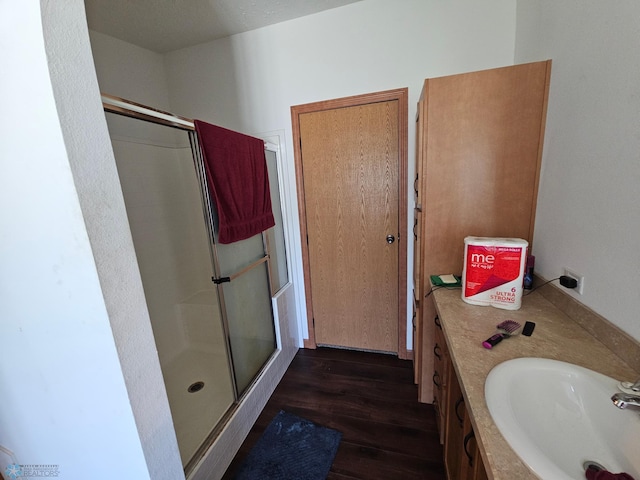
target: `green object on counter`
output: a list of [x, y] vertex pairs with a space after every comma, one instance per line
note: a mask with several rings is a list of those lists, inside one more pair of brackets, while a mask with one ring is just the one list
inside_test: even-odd
[[453, 276], [456, 280], [455, 284], [454, 282], [449, 283], [445, 282], [441, 279], [440, 275], [432, 275], [430, 276], [431, 282], [434, 286], [451, 287], [461, 287], [462, 285], [462, 280], [461, 276], [453, 275]]

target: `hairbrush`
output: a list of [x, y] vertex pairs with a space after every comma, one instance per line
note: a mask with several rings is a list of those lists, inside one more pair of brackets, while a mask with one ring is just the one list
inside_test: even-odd
[[491, 349], [505, 338], [515, 335], [519, 331], [521, 326], [518, 322], [511, 320], [506, 320], [497, 325], [497, 333], [496, 333], [481, 344], [487, 349]]

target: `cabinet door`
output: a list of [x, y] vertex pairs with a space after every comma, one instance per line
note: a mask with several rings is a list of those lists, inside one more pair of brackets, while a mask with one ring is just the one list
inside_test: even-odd
[[[422, 276], [421, 259], [422, 261], [421, 248], [421, 244], [422, 236], [421, 232], [422, 224], [422, 213], [416, 208], [414, 209], [413, 228], [414, 260], [413, 268], [414, 278], [414, 286], [417, 292], [423, 292], [424, 290], [423, 286], [426, 280]], [[427, 286], [428, 282], [426, 282]]]
[[[446, 401], [446, 407], [443, 411], [444, 415], [445, 436], [444, 447], [444, 462], [448, 480], [485, 480], [487, 477], [468, 412], [466, 411], [463, 394], [447, 349], [445, 348], [446, 355], [442, 358], [445, 363], [444, 370], [447, 376], [445, 384], [446, 390], [442, 401]], [[437, 333], [435, 343], [439, 342]]]
[[434, 371], [432, 379], [434, 395], [433, 403], [436, 413], [440, 435], [440, 442], [444, 443], [446, 435], [447, 424], [446, 420], [448, 403], [448, 389], [449, 385], [448, 381], [450, 376], [450, 363], [446, 343], [438, 317], [436, 316], [434, 321], [435, 327], [435, 340], [433, 349], [434, 365]]
[[421, 313], [420, 306], [416, 290], [414, 287], [413, 292], [413, 308], [412, 317], [413, 339], [413, 356], [414, 378], [414, 383], [419, 384], [420, 382], [422, 365], [423, 365], [422, 358], [423, 351], [419, 347], [419, 343], [418, 339], [421, 338], [421, 322], [419, 321]]
[[[438, 328], [434, 320], [437, 314], [434, 303], [431, 297], [425, 297], [423, 291], [422, 298], [418, 297], [418, 304], [422, 315], [416, 318], [419, 323], [418, 331], [419, 331], [418, 345], [421, 351], [420, 357], [421, 363], [419, 370], [418, 389], [418, 400], [423, 403], [433, 403], [436, 392], [436, 387], [433, 380], [434, 376], [434, 363], [437, 358], [434, 354], [434, 339], [435, 333]], [[439, 373], [440, 377], [444, 373], [441, 366]], [[442, 337], [441, 346], [444, 345], [444, 337]]]
[[474, 432], [470, 421], [467, 414], [465, 415], [464, 428], [464, 434], [462, 445], [463, 457], [460, 466], [460, 474], [459, 478], [462, 480], [473, 480], [476, 470], [476, 466], [478, 454], [477, 445]]
[[452, 480], [460, 478], [461, 464], [465, 460], [463, 450], [464, 429], [465, 425], [464, 421], [466, 413], [465, 408], [464, 399], [456, 374], [451, 364], [448, 369], [449, 373], [448, 386], [448, 404], [446, 412], [446, 424], [447, 426], [444, 453], [445, 466], [448, 478]]
[[517, 237], [532, 241], [545, 120], [551, 62], [545, 61], [430, 79], [425, 84], [425, 107], [421, 123], [425, 125], [422, 182], [422, 206], [424, 229], [430, 233], [424, 236], [422, 273], [427, 280], [429, 275], [462, 273], [464, 237], [468, 235], [495, 237]]
[[464, 454], [460, 466], [460, 480], [485, 480], [488, 478], [486, 472], [471, 423], [468, 414], [465, 414], [464, 423], [464, 427], [465, 435], [463, 439], [463, 450]]

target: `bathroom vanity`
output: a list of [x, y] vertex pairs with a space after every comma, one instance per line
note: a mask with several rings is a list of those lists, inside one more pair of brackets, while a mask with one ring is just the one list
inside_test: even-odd
[[[485, 401], [485, 380], [493, 367], [513, 358], [532, 357], [554, 359], [581, 366], [619, 380], [634, 381], [640, 377], [640, 345], [636, 341], [553, 285], [546, 285], [523, 298], [521, 309], [516, 311], [470, 305], [462, 301], [460, 290], [432, 289], [430, 276], [462, 273], [464, 238], [468, 236], [520, 238], [532, 242], [552, 61], [545, 61], [425, 80], [417, 109], [416, 122], [416, 174], [414, 184], [414, 256], [413, 277], [414, 379], [418, 387], [418, 400], [435, 405], [448, 479], [479, 480], [485, 479], [505, 480], [538, 478], [520, 458], [498, 430]], [[481, 343], [495, 333], [496, 325], [506, 320], [537, 323], [531, 338], [520, 335], [503, 341], [488, 351]], [[545, 442], [545, 432], [538, 436]]]
[[[494, 366], [511, 359], [525, 357], [539, 357], [559, 360], [588, 368], [619, 380], [635, 380], [640, 377], [640, 349], [635, 341], [615, 327], [583, 307], [553, 286], [548, 285], [523, 298], [522, 309], [515, 311], [469, 305], [461, 300], [460, 289], [437, 289], [433, 291], [435, 339], [434, 358], [434, 396], [444, 450], [448, 479], [482, 479], [505, 480], [538, 478], [517, 455], [498, 429], [488, 409], [485, 397], [485, 379]], [[527, 321], [536, 322], [536, 327], [531, 337], [519, 335], [504, 340], [490, 350], [484, 348], [481, 342], [494, 333], [497, 324], [510, 318], [523, 325]], [[636, 412], [624, 412], [632, 415]]]

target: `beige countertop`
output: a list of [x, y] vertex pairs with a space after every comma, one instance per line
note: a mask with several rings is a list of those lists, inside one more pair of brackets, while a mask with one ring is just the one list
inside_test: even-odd
[[[441, 289], [434, 290], [433, 295], [450, 353], [464, 396], [487, 473], [490, 479], [497, 480], [532, 479], [538, 478], [518, 457], [498, 430], [487, 408], [484, 392], [485, 379], [492, 368], [498, 364], [510, 359], [522, 357], [541, 357], [559, 360], [583, 366], [620, 380], [636, 380], [639, 374], [603, 344], [537, 292], [524, 296], [521, 309], [513, 311], [467, 304], [461, 300], [460, 289]], [[495, 326], [506, 319], [512, 319], [524, 325], [525, 321], [536, 322], [536, 327], [531, 337], [519, 335], [505, 340], [491, 350], [485, 349], [480, 343], [495, 332]]]

